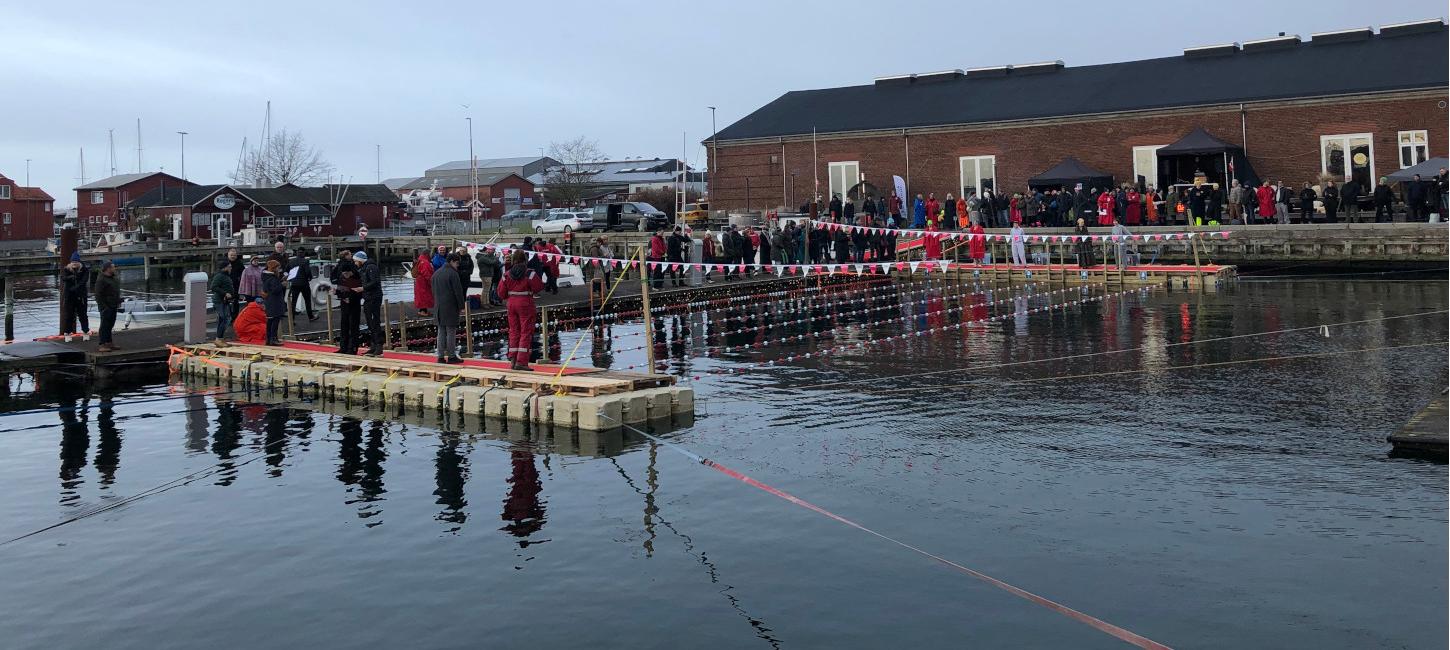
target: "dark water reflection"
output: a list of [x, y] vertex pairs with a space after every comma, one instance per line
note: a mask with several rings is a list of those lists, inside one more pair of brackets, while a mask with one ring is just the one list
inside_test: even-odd
[[[1447, 340], [1446, 316], [1382, 319], [1447, 307], [1445, 282], [1264, 282], [1207, 295], [1158, 291], [1102, 299], [1101, 293], [935, 285], [907, 296], [884, 292], [851, 307], [796, 301], [758, 302], [700, 315], [660, 317], [653, 342], [628, 323], [562, 335], [559, 346], [601, 366], [641, 364], [647, 344], [678, 374], [699, 377], [700, 419], [655, 425], [666, 438], [881, 531], [1177, 647], [1421, 647], [1441, 644], [1446, 623], [1446, 477], [1443, 465], [1389, 457], [1383, 438], [1445, 387], [1446, 347], [1388, 348]], [[0, 416], [0, 542], [78, 516], [74, 522], [0, 547], [0, 646], [9, 647], [779, 647], [1118, 647], [1109, 637], [694, 464], [638, 434], [575, 432], [489, 420], [369, 411], [261, 395], [200, 395], [161, 385], [97, 393], [60, 382], [6, 402], [5, 410], [66, 406], [57, 412]], [[1059, 311], [1028, 312], [1067, 300], [1084, 301]], [[1369, 321], [1320, 331], [1318, 324]]]

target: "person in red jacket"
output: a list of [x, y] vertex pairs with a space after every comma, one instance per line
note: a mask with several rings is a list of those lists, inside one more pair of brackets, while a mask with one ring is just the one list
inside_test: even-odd
[[1258, 204], [1258, 218], [1261, 223], [1271, 223], [1275, 212], [1274, 197], [1275, 193], [1268, 181], [1264, 181], [1263, 183], [1255, 192]]
[[938, 217], [938, 213], [941, 209], [941, 205], [935, 197], [934, 193], [929, 193], [925, 203], [926, 217], [928, 229], [935, 229], [934, 225], [937, 221]]
[[973, 235], [969, 242], [969, 255], [976, 263], [980, 265], [984, 259], [986, 254], [986, 242], [985, 231], [980, 222], [972, 224], [969, 232]]
[[527, 267], [527, 255], [519, 249], [510, 257], [510, 267], [498, 285], [498, 294], [507, 301], [508, 353], [512, 370], [530, 370], [529, 363], [536, 320], [535, 296], [544, 290], [544, 282]]
[[535, 243], [537, 252], [545, 253], [544, 264], [547, 270], [547, 278], [544, 282], [547, 290], [551, 293], [557, 295], [558, 291], [557, 284], [559, 273], [562, 251], [550, 240], [539, 239]]
[[1103, 226], [1112, 226], [1115, 214], [1115, 199], [1111, 187], [1098, 196], [1097, 202], [1098, 214], [1098, 225]]
[[239, 315], [233, 325], [238, 343], [257, 345], [263, 345], [266, 340], [266, 312], [258, 302], [249, 302]]
[[1125, 224], [1131, 226], [1137, 226], [1141, 224], [1142, 195], [1137, 192], [1136, 188], [1130, 188], [1126, 194], [1128, 202], [1125, 208]]
[[419, 249], [411, 271], [414, 281], [414, 306], [419, 316], [431, 316], [430, 311], [434, 305], [431, 281], [434, 271], [430, 259], [423, 250]]
[[940, 260], [942, 254], [940, 237], [934, 233], [926, 233], [923, 240], [923, 244], [926, 260]]

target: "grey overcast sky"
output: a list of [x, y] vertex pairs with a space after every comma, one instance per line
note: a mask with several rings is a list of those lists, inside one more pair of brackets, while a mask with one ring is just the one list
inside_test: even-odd
[[115, 129], [115, 170], [136, 171], [136, 118], [142, 120], [145, 169], [180, 173], [180, 131], [186, 131], [186, 173], [195, 182], [227, 182], [245, 137], [259, 138], [266, 102], [272, 101], [273, 128], [300, 131], [352, 182], [375, 181], [375, 145], [382, 145], [382, 178], [418, 175], [428, 166], [468, 157], [465, 116], [473, 116], [475, 149], [480, 158], [539, 154], [550, 142], [588, 135], [612, 158], [678, 156], [685, 136], [687, 159], [699, 167], [711, 128], [709, 106], [716, 106], [721, 128], [789, 90], [862, 84], [882, 75], [1059, 59], [1071, 66], [1175, 55], [1188, 46], [1372, 25], [1445, 16], [1445, 0], [1216, 0], [1200, 3], [1126, 2], [1111, 4], [1048, 0], [1031, 3], [803, 1], [619, 2], [556, 0], [535, 3], [441, 0], [423, 3], [356, 1], [151, 2], [2, 0], [0, 4], [0, 65], [6, 88], [0, 103], [0, 172], [23, 183], [28, 158], [31, 182], [56, 196], [58, 209], [73, 206], [83, 146], [89, 181], [110, 175], [107, 129]]

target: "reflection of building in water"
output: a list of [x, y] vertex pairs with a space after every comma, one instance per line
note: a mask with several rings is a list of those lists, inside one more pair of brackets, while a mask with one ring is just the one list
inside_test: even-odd
[[522, 539], [518, 541], [520, 547], [527, 547], [530, 543], [529, 537], [543, 528], [545, 521], [545, 509], [540, 497], [542, 485], [534, 460], [531, 444], [522, 442], [514, 445], [510, 451], [512, 471], [508, 481], [510, 487], [503, 503], [502, 519], [507, 522], [501, 529]]
[[466, 453], [459, 453], [460, 443], [457, 435], [443, 434], [441, 438], [435, 461], [435, 503], [444, 507], [434, 519], [455, 524], [448, 532], [457, 532], [467, 520], [466, 501], [464, 487], [468, 477], [468, 461]]

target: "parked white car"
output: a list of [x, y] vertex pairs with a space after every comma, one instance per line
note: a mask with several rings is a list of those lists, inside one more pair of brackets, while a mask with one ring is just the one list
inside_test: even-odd
[[531, 221], [535, 232], [539, 234], [571, 232], [589, 232], [593, 226], [592, 215], [588, 212], [554, 212], [541, 219]]

